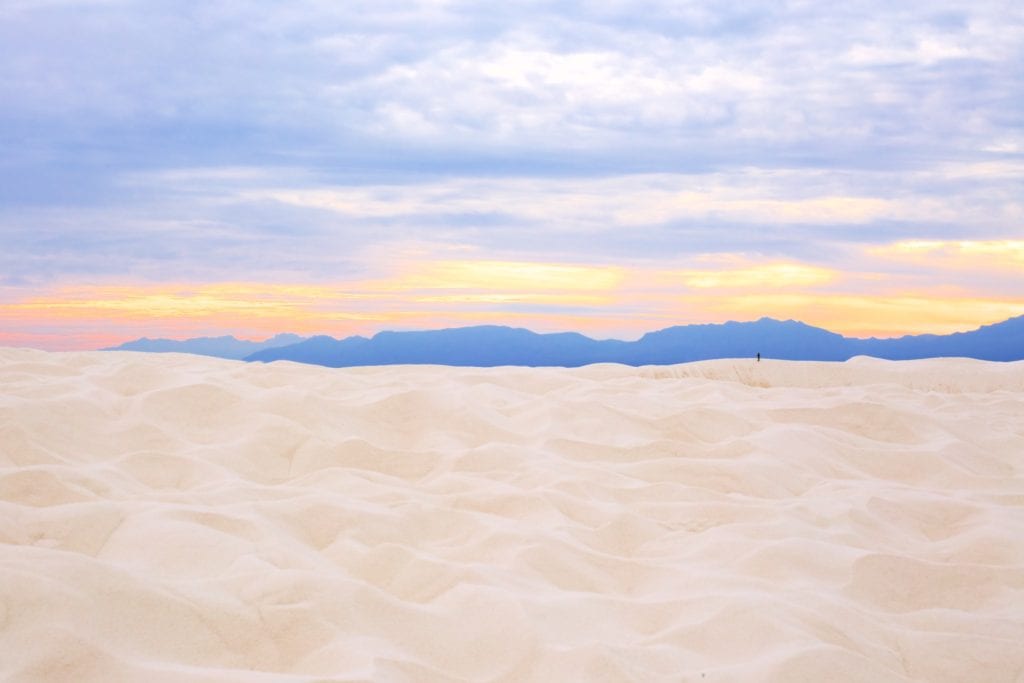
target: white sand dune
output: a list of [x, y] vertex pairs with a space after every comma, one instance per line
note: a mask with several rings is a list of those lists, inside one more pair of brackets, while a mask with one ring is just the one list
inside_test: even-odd
[[938, 360], [897, 363], [860, 359], [837, 364], [734, 360], [638, 369], [607, 365], [576, 369], [396, 367], [336, 370], [282, 363], [263, 366], [177, 355], [45, 352], [0, 349], [0, 679], [7, 681], [815, 681], [1020, 681], [1024, 675], [1024, 365]]

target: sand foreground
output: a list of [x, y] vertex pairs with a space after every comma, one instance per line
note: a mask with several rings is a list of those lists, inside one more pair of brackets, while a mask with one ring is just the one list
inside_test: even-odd
[[0, 349], [0, 681], [815, 681], [1020, 681], [1024, 671], [1024, 365], [949, 359], [895, 363], [861, 358], [844, 363], [720, 361], [640, 369], [606, 365], [577, 369], [397, 367], [336, 370], [285, 363], [259, 365], [179, 355], [46, 352]]

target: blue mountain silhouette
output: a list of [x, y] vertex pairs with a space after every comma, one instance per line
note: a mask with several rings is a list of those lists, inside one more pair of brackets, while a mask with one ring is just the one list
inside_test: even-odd
[[232, 359], [242, 359], [256, 352], [266, 349], [291, 345], [303, 340], [303, 337], [293, 334], [280, 334], [261, 342], [255, 342], [237, 339], [233, 336], [205, 337], [182, 340], [143, 338], [125, 343], [115, 347], [110, 347], [102, 350], [113, 350], [155, 352], [178, 352]]
[[763, 356], [776, 359], [841, 361], [861, 354], [886, 359], [910, 359], [936, 357], [965, 357], [997, 361], [1024, 360], [1024, 315], [972, 331], [945, 335], [920, 335], [886, 339], [850, 338], [802, 323], [764, 318], [751, 322], [678, 326], [652, 332], [635, 341], [595, 340], [577, 333], [538, 334], [525, 329], [496, 326], [481, 326], [426, 331], [382, 332], [370, 338], [356, 337], [340, 339], [324, 336], [254, 352], [244, 360], [266, 362], [284, 360], [335, 367], [401, 364], [434, 364], [458, 366], [552, 366], [575, 367], [603, 361], [633, 365], [670, 364], [718, 358]]

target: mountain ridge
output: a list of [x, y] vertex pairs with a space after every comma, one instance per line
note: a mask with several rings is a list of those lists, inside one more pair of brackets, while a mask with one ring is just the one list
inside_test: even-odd
[[675, 326], [646, 333], [638, 341], [596, 340], [575, 332], [539, 334], [523, 328], [488, 325], [420, 331], [383, 331], [371, 337], [351, 337], [339, 340], [324, 335], [295, 345], [266, 349], [244, 358], [256, 362], [288, 360], [334, 367], [403, 364], [431, 364], [481, 367], [500, 365], [573, 367], [606, 361], [631, 365], [661, 365], [733, 357], [761, 357], [789, 360], [841, 361], [860, 355], [896, 360], [955, 356], [997, 361], [1024, 360], [1024, 315], [968, 331], [944, 335], [907, 335], [897, 338], [858, 338], [845, 336], [795, 320], [783, 321], [765, 317], [755, 321]]
[[333, 367], [404, 364], [428, 364], [487, 367], [501, 365], [570, 367], [606, 362], [634, 365], [661, 365], [733, 357], [757, 357], [796, 360], [842, 361], [860, 355], [896, 360], [955, 356], [997, 361], [1024, 360], [1024, 315], [973, 329], [944, 335], [927, 334], [885, 338], [848, 337], [796, 320], [781, 320], [765, 317], [752, 321], [681, 325], [648, 332], [636, 340], [594, 339], [577, 332], [537, 333], [522, 327], [487, 325], [415, 331], [381, 331], [370, 337], [354, 336], [339, 339], [325, 335], [306, 337], [284, 333], [260, 342], [241, 341], [232, 336], [194, 338], [189, 340], [139, 339], [106, 350], [191, 353], [256, 362], [283, 360]]
[[124, 343], [118, 346], [100, 349], [104, 351], [136, 351], [156, 353], [188, 353], [237, 360], [241, 360], [252, 354], [265, 349], [294, 345], [305, 338], [289, 333], [281, 333], [260, 342], [237, 339], [232, 334], [214, 337], [200, 337], [183, 340], [160, 338], [152, 339], [144, 337]]

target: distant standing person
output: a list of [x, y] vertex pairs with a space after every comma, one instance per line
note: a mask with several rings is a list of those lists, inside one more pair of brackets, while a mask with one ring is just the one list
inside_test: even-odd
[[757, 352], [757, 362], [760, 362], [761, 356], [760, 352]]

